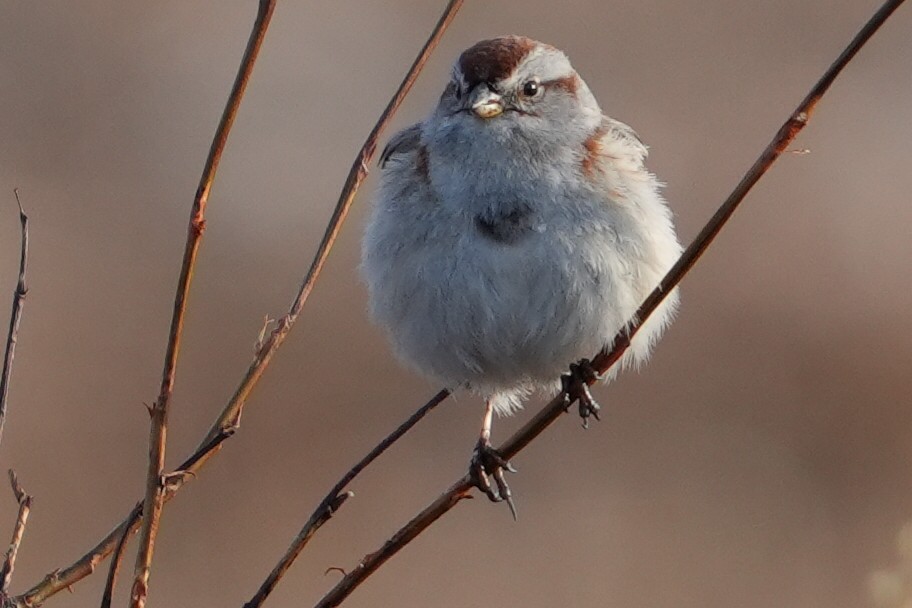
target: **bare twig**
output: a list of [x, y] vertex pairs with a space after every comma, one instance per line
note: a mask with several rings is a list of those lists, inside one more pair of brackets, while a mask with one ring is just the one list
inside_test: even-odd
[[450, 0], [430, 36], [414, 61], [407, 74], [363, 144], [351, 167], [334, 210], [311, 265], [288, 312], [276, 322], [276, 327], [264, 341], [234, 395], [207, 435], [207, 440], [218, 433], [220, 428], [226, 425], [233, 426], [245, 404], [247, 398], [261, 376], [276, 351], [284, 341], [298, 317], [312, 290], [354, 200], [355, 196], [368, 172], [368, 167], [374, 155], [378, 139], [412, 87], [423, 67], [462, 4], [464, 0]]
[[151, 409], [150, 450], [146, 489], [143, 510], [144, 514], [131, 594], [131, 607], [142, 608], [146, 600], [155, 540], [163, 502], [164, 491], [162, 481], [164, 469], [168, 413], [172, 394], [188, 296], [196, 259], [205, 224], [205, 210], [219, 163], [275, 7], [275, 0], [260, 0], [257, 15], [242, 61], [211, 146], [192, 207], [185, 250], [176, 294], [159, 396]]
[[[620, 333], [615, 337], [612, 348], [601, 351], [593, 361], [593, 366], [602, 373], [618, 361], [629, 346], [639, 324], [647, 319], [667, 295], [683, 278], [704, 252], [750, 190], [806, 125], [817, 103], [843, 69], [858, 51], [901, 4], [904, 0], [888, 0], [870, 19], [802, 101], [729, 196], [661, 282], [640, 307], [630, 325], [631, 329]], [[471, 480], [466, 474], [398, 531], [377, 551], [369, 554], [316, 604], [316, 608], [329, 608], [337, 606], [348, 597], [355, 588], [419, 534], [456, 505], [472, 488]], [[502, 445], [497, 449], [505, 459], [511, 459], [538, 436], [568, 408], [567, 395], [561, 394], [556, 397]]]
[[11, 468], [8, 472], [11, 486], [15, 497], [19, 505], [18, 514], [11, 541], [0, 571], [0, 598], [6, 598], [15, 564], [17, 554], [27, 522], [30, 510], [32, 497], [24, 492], [13, 470]]
[[[124, 551], [132, 530], [132, 526], [128, 526], [124, 528], [119, 540], [114, 550], [100, 606], [100, 608], [110, 608], [112, 604], [114, 591], [123, 557]], [[138, 522], [142, 512], [143, 502], [138, 502], [131, 513], [130, 517], [132, 521]]]
[[[258, 345], [254, 358], [231, 398], [193, 454], [176, 470], [190, 474], [162, 490], [162, 504], [171, 499], [192, 476], [218, 452], [222, 442], [238, 428], [241, 414], [250, 394], [278, 349], [284, 341], [300, 313], [320, 273], [358, 190], [367, 174], [367, 169], [374, 155], [378, 139], [407, 95], [441, 36], [454, 17], [464, 0], [450, 0], [430, 39], [424, 46], [356, 157], [313, 261], [287, 314], [277, 321], [274, 329]], [[52, 571], [25, 593], [15, 598], [17, 607], [31, 608], [92, 573], [99, 562], [112, 553], [125, 533], [129, 536], [137, 529], [142, 514], [134, 511], [78, 560], [66, 568]], [[160, 482], [162, 476], [157, 476], [156, 483]]]
[[335, 512], [352, 493], [341, 493], [358, 474], [408, 431], [430, 411], [449, 396], [449, 391], [442, 390], [411, 416], [391, 434], [386, 437], [340, 479], [314, 511], [279, 562], [270, 573], [251, 600], [245, 604], [243, 608], [259, 608], [314, 534]]
[[[301, 310], [326, 259], [361, 184], [366, 177], [380, 135], [412, 87], [420, 72], [464, 1], [450, 0], [415, 60], [363, 145], [350, 170], [338, 202], [312, 264], [296, 299], [288, 313], [278, 321], [277, 327], [262, 348], [277, 348], [284, 339]], [[317, 530], [324, 524], [350, 495], [340, 493], [360, 472], [449, 395], [448, 391], [442, 390], [378, 445], [342, 478], [317, 507], [277, 564], [244, 608], [255, 608], [262, 604]], [[233, 419], [232, 407], [236, 407], [239, 415], [244, 402], [238, 398], [236, 406], [229, 405], [223, 413], [225, 422]], [[217, 425], [210, 432], [217, 431]]]
[[2, 374], [0, 378], [0, 438], [1, 440], [4, 426], [7, 407], [7, 399], [12, 368], [24, 300], [27, 294], [26, 277], [28, 254], [28, 218], [24, 212], [19, 196], [18, 188], [13, 190], [19, 210], [21, 226], [21, 250], [19, 275], [17, 285], [14, 294], [9, 328], [6, 345]]

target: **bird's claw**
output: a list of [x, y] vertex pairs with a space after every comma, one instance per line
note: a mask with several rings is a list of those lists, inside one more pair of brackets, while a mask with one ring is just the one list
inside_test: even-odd
[[473, 484], [480, 490], [485, 493], [492, 502], [506, 501], [515, 521], [517, 514], [511, 492], [505, 478], [504, 472], [516, 473], [516, 469], [491, 446], [490, 442], [480, 438], [474, 450], [470, 465], [470, 473]]
[[561, 376], [563, 394], [567, 408], [577, 400], [583, 428], [588, 428], [590, 416], [600, 421], [600, 406], [592, 395], [589, 386], [600, 378], [588, 359], [584, 359], [570, 365], [570, 372]]

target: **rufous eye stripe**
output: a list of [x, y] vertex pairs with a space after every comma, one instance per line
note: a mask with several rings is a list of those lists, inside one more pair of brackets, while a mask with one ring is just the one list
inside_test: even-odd
[[541, 84], [546, 87], [551, 88], [559, 88], [564, 89], [568, 94], [575, 95], [578, 89], [580, 82], [579, 78], [575, 73], [568, 76], [543, 82]]

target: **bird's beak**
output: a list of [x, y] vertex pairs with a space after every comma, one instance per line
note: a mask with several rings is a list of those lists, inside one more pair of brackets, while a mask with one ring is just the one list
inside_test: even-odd
[[479, 117], [485, 119], [489, 119], [497, 116], [503, 113], [504, 107], [502, 97], [487, 86], [482, 85], [477, 87], [473, 92], [472, 97], [470, 102], [472, 111]]

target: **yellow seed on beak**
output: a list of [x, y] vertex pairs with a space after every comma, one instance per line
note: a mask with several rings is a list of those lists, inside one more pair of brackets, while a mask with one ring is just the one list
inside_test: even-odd
[[481, 118], [485, 119], [489, 119], [499, 115], [503, 112], [503, 104], [498, 98], [487, 98], [473, 105], [472, 109], [475, 114]]

